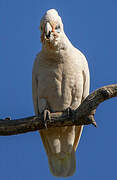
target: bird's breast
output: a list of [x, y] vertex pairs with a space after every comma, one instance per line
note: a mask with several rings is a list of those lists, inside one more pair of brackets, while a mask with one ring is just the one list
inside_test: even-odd
[[45, 98], [53, 111], [59, 111], [64, 110], [70, 106], [72, 99], [73, 92], [76, 88], [76, 73], [71, 65], [67, 65], [67, 66], [63, 64], [55, 64], [57, 65], [45, 66], [41, 66], [39, 70], [38, 81], [38, 92], [39, 98]]

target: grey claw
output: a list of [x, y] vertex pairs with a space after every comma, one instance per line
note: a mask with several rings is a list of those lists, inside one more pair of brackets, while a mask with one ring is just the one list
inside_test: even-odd
[[5, 120], [11, 120], [11, 117], [6, 117]]
[[69, 118], [72, 119], [73, 123], [74, 122], [75, 116], [74, 110], [69, 107], [69, 108], [66, 109], [67, 113]]
[[43, 115], [44, 124], [46, 129], [47, 129], [47, 121], [50, 120], [51, 120], [50, 115], [50, 111], [48, 110], [44, 110]]

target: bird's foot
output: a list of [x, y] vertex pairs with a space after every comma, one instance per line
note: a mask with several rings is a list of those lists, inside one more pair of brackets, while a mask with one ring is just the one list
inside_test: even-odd
[[11, 117], [6, 117], [5, 120], [11, 120]]
[[69, 106], [66, 110], [68, 117], [68, 118], [72, 119], [73, 123], [74, 121], [74, 119], [75, 115], [74, 110], [70, 107]]
[[44, 123], [46, 130], [47, 128], [47, 122], [48, 120], [51, 121], [50, 112], [49, 110], [45, 109], [42, 114], [43, 116]]

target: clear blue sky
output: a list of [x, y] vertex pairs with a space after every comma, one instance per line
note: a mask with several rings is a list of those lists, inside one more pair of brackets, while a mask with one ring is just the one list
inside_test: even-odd
[[[71, 0], [73, 1], [61, 0], [58, 1], [54, 0], [0, 0], [0, 118], [10, 116], [13, 118], [18, 118], [33, 115], [34, 113], [33, 109], [31, 80], [32, 72], [32, 65], [36, 55], [41, 50], [39, 26], [40, 19], [47, 9], [53, 8], [57, 9], [64, 22], [64, 28], [67, 35], [74, 45], [82, 51], [87, 58], [89, 65], [91, 77], [91, 91], [102, 86], [110, 84], [117, 83], [117, 0]], [[113, 179], [117, 179], [117, 112], [117, 98], [114, 98], [101, 104], [97, 110], [95, 118], [98, 125], [97, 129], [91, 126], [85, 126], [79, 146], [79, 147], [76, 153], [77, 161], [77, 167], [76, 172], [73, 177], [68, 178], [68, 180], [95, 180], [104, 179], [108, 180]], [[58, 178], [53, 177], [50, 172], [48, 166], [47, 158], [38, 132], [34, 132], [21, 135], [5, 137], [0, 137], [0, 180], [44, 180], [49, 179], [53, 180]]]

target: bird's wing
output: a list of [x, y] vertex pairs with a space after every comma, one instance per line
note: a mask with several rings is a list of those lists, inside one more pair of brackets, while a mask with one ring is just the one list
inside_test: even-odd
[[38, 115], [39, 110], [38, 107], [38, 88], [36, 76], [36, 71], [37, 61], [36, 59], [33, 66], [32, 75], [32, 91], [33, 103], [34, 105], [35, 115]]
[[[84, 56], [83, 57], [83, 61], [84, 59], [83, 64], [83, 73], [82, 71], [83, 79], [83, 90], [81, 103], [89, 94], [90, 82], [90, 77], [88, 65], [86, 60]], [[82, 133], [83, 127], [84, 126], [76, 126], [75, 131], [75, 135], [74, 148], [75, 152], [76, 150]]]

